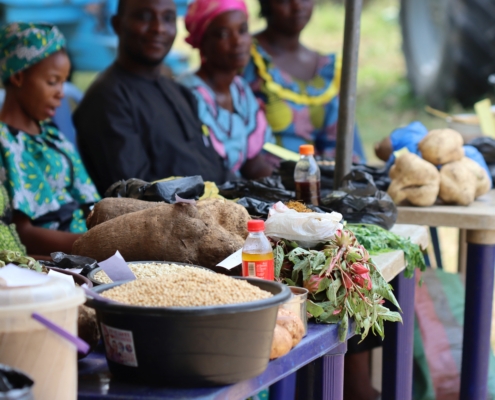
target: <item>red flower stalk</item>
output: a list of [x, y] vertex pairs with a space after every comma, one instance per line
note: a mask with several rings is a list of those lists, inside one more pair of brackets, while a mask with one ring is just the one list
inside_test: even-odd
[[372, 282], [369, 273], [365, 273], [367, 274], [354, 275], [352, 279], [357, 285], [368, 290], [372, 290]]
[[310, 293], [315, 294], [316, 294], [318, 290], [319, 284], [324, 277], [321, 277], [317, 275], [311, 275], [307, 280], [303, 282], [303, 287], [307, 289]]

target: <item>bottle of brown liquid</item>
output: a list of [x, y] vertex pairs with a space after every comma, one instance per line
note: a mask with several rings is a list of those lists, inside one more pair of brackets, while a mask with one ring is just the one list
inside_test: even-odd
[[296, 199], [301, 201], [308, 205], [310, 204], [319, 205], [320, 201], [320, 171], [315, 159], [314, 158], [314, 145], [300, 145], [300, 160], [297, 162], [294, 173], [294, 177], [296, 190]]

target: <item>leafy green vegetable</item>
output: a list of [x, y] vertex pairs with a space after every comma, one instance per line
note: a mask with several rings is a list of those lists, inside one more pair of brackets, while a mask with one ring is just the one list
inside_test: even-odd
[[384, 299], [388, 299], [400, 310], [399, 305], [392, 292], [392, 288], [384, 279], [371, 260], [365, 247], [361, 245], [350, 229], [345, 228], [336, 234], [333, 240], [321, 243], [316, 248], [308, 250], [300, 247], [294, 247], [294, 242], [283, 240], [276, 243], [274, 251], [276, 262], [277, 279], [291, 286], [301, 286], [308, 289], [307, 312], [319, 322], [328, 323], [339, 323], [339, 340], [344, 341], [346, 337], [349, 324], [349, 318], [353, 318], [356, 323], [356, 333], [360, 333], [363, 340], [371, 330], [375, 334], [384, 335], [383, 322], [387, 320], [392, 321], [403, 321], [399, 313], [391, 311], [383, 305]]
[[379, 254], [395, 250], [401, 250], [405, 253], [406, 265], [405, 276], [409, 278], [413, 277], [415, 268], [419, 268], [422, 272], [426, 267], [423, 254], [420, 248], [417, 244], [413, 244], [409, 239], [400, 236], [384, 229], [376, 225], [366, 224], [348, 224], [347, 228], [353, 232], [360, 244], [364, 246], [371, 255]]

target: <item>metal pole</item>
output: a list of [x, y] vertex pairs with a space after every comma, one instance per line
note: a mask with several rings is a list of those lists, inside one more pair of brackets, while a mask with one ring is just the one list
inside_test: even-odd
[[339, 188], [343, 177], [351, 171], [352, 164], [353, 144], [355, 124], [356, 91], [357, 81], [358, 61], [360, 34], [360, 22], [363, 0], [346, 0], [343, 57], [340, 92], [340, 103], [338, 119], [334, 185], [335, 190]]

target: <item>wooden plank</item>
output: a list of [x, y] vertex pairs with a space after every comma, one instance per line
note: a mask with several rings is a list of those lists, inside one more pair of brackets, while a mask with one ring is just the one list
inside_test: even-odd
[[495, 230], [495, 190], [492, 190], [488, 193], [480, 197], [474, 202], [468, 206], [455, 206], [437, 205], [429, 207], [407, 207], [399, 206], [397, 223], [402, 224], [412, 224], [432, 226], [445, 226], [473, 230]]

